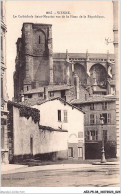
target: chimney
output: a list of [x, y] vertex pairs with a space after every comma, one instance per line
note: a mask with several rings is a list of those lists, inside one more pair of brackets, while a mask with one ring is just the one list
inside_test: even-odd
[[46, 87], [48, 86], [44, 87], [44, 99], [47, 100], [48, 100], [48, 87]]
[[76, 95], [76, 99], [79, 99], [79, 78], [77, 74], [75, 74], [74, 77], [74, 82]]

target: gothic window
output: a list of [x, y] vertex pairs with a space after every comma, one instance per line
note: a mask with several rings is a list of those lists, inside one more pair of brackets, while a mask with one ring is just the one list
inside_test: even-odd
[[39, 45], [41, 43], [40, 34], [39, 36]]

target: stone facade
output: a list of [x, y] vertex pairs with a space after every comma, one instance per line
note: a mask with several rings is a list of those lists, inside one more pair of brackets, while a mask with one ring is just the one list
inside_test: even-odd
[[19, 99], [19, 94], [20, 96], [21, 91], [25, 91], [25, 92], [33, 88], [40, 87], [38, 86], [48, 85], [49, 83], [53, 83], [53, 74], [52, 43], [52, 34], [51, 30], [52, 26], [51, 25], [43, 24], [39, 24], [25, 23], [23, 24], [22, 33], [22, 37], [17, 40], [17, 48], [16, 67], [16, 71], [14, 74], [14, 95], [16, 99]]
[[14, 73], [14, 97], [16, 101], [21, 101], [21, 94], [25, 94], [30, 91], [36, 89], [40, 87], [52, 85], [68, 85], [75, 86], [74, 79], [75, 75], [79, 77], [79, 83], [83, 88], [88, 89], [89, 93], [94, 94], [98, 94], [105, 95], [110, 93], [115, 94], [115, 88], [111, 83], [113, 80], [113, 76], [112, 78], [114, 67], [114, 55], [108, 53], [106, 54], [96, 54], [85, 52], [87, 53], [68, 53], [68, 50], [64, 53], [53, 53], [52, 42], [52, 25], [48, 24], [42, 24], [24, 23], [22, 29], [22, 37], [17, 39], [17, 50], [16, 65], [16, 69]]
[[7, 102], [8, 98], [7, 94], [6, 79], [6, 50], [5, 45], [7, 28], [6, 25], [5, 8], [5, 1], [1, 1], [1, 157], [2, 163], [6, 163], [5, 164], [9, 162], [8, 159], [8, 138], [7, 121], [7, 113], [8, 115], [7, 106]]
[[[85, 127], [85, 158], [88, 159], [96, 159], [101, 158], [101, 151], [102, 141], [102, 137], [104, 137], [105, 141], [105, 150], [106, 158], [115, 158], [116, 156], [116, 121], [115, 100], [116, 100], [114, 97], [110, 96], [93, 96], [91, 99], [91, 97], [84, 101], [78, 100], [79, 101], [76, 100], [72, 101], [73, 104], [82, 109], [85, 113], [84, 123]], [[101, 122], [100, 118], [102, 114], [104, 117], [104, 124], [102, 128], [101, 123]]]

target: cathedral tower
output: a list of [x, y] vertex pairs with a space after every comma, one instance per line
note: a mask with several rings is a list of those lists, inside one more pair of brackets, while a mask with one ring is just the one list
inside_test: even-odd
[[53, 84], [53, 63], [52, 36], [52, 25], [48, 24], [42, 24], [24, 23], [22, 29], [22, 37], [17, 40], [17, 49], [16, 66], [16, 70], [14, 74], [14, 92], [15, 90], [14, 96], [19, 102], [19, 98], [22, 91], [25, 92], [35, 88], [37, 88], [44, 85]]

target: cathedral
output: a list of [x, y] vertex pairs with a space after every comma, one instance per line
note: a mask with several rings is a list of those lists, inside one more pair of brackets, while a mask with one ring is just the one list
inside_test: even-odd
[[[53, 53], [52, 30], [52, 25], [46, 24], [23, 23], [22, 32], [22, 36], [17, 41], [17, 50], [16, 63], [14, 75], [14, 101], [30, 107], [41, 103], [41, 101], [59, 97], [65, 101], [70, 103], [74, 106], [85, 112], [84, 120], [85, 140], [85, 159], [96, 159], [101, 158], [101, 151], [102, 139], [104, 139], [105, 145], [106, 158], [116, 157], [116, 140], [115, 93], [115, 64], [114, 55], [107, 52], [106, 54], [96, 53], [88, 53], [88, 50], [84, 53], [69, 53], [67, 49], [64, 53]], [[103, 129], [101, 123], [101, 114], [104, 118]], [[70, 150], [74, 150], [73, 146]]]
[[[89, 95], [95, 94], [96, 95], [102, 95], [115, 94], [115, 87], [114, 78], [115, 74], [114, 69], [114, 55], [107, 52], [106, 54], [102, 54], [88, 53], [88, 51], [85, 53], [68, 53], [68, 49], [63, 53], [53, 53], [52, 30], [52, 24], [41, 24], [27, 23], [23, 23], [22, 32], [22, 36], [17, 41], [17, 48], [16, 65], [14, 75], [14, 98], [16, 102], [20, 102], [23, 95], [27, 98], [33, 98], [32, 94], [36, 93], [40, 96], [42, 96], [41, 91], [43, 87], [47, 86], [51, 88], [51, 92], [55, 90], [56, 87], [59, 92], [61, 87], [61, 97], [65, 96], [65, 88], [67, 89], [71, 86], [75, 86], [75, 82], [78, 80], [79, 87], [88, 92]], [[72, 99], [69, 97], [69, 101], [76, 98], [72, 95]], [[79, 99], [79, 94], [75, 97]]]

